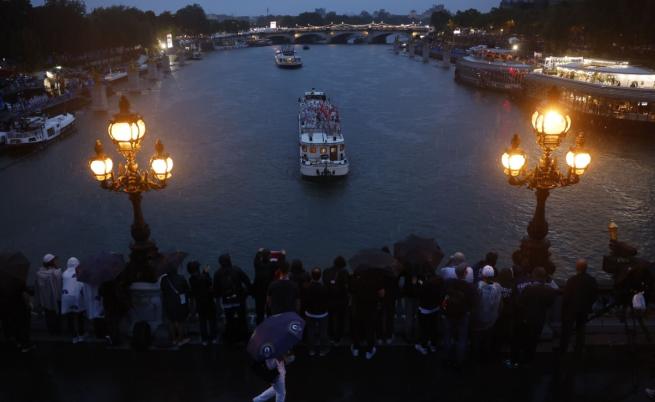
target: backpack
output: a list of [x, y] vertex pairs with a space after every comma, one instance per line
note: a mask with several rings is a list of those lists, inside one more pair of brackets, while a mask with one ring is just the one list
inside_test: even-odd
[[221, 275], [221, 293], [223, 302], [227, 304], [239, 302], [239, 282], [236, 276], [236, 272], [231, 268]]
[[447, 318], [459, 318], [463, 316], [467, 313], [467, 303], [466, 296], [465, 292], [461, 289], [453, 286], [449, 286], [446, 292], [446, 294], [442, 303], [442, 310]]

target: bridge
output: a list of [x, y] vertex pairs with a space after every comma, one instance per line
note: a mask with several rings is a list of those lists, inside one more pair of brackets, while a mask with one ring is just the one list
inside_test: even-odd
[[352, 40], [363, 43], [376, 44], [385, 44], [389, 35], [396, 35], [406, 40], [423, 35], [429, 32], [429, 26], [413, 24], [403, 25], [393, 25], [381, 23], [374, 23], [362, 25], [353, 25], [340, 23], [323, 26], [306, 26], [271, 28], [254, 28], [249, 31], [240, 33], [232, 36], [245, 37], [260, 39], [270, 39], [274, 44], [287, 43], [319, 43], [332, 44], [347, 43]]

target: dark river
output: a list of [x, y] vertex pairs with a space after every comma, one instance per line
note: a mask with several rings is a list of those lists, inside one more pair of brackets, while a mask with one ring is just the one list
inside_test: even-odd
[[[508, 185], [499, 161], [514, 132], [520, 132], [532, 166], [538, 156], [529, 125], [529, 113], [501, 94], [488, 93], [457, 85], [452, 72], [390, 53], [388, 46], [316, 46], [301, 52], [306, 66], [296, 71], [275, 68], [272, 48], [258, 48], [210, 53], [202, 61], [190, 63], [140, 95], [130, 95], [134, 110], [142, 114], [148, 127], [140, 162], [145, 165], [153, 152], [154, 139], [161, 138], [176, 163], [169, 188], [144, 195], [144, 212], [160, 251], [186, 250], [192, 257], [215, 267], [218, 254], [229, 251], [237, 264], [252, 273], [252, 257], [258, 248], [286, 249], [290, 258], [301, 258], [306, 265], [326, 267], [338, 253], [348, 257], [361, 248], [387, 246], [411, 233], [435, 237], [447, 254], [462, 250], [473, 263], [491, 249], [499, 251], [502, 265], [509, 265], [511, 252], [516, 249], [534, 210], [534, 193]], [[0, 155], [1, 218], [0, 248], [23, 250], [37, 267], [43, 253], [52, 252], [66, 259], [105, 250], [128, 253], [131, 208], [126, 195], [101, 190], [86, 168], [96, 138], [102, 139], [117, 165], [119, 159], [109, 143], [106, 130], [109, 116], [79, 111], [76, 133], [20, 161]], [[554, 191], [546, 204], [553, 255], [560, 278], [571, 274], [576, 257], [589, 257], [593, 272], [600, 272], [601, 256], [608, 251], [607, 221], [612, 217], [620, 227], [620, 238], [637, 244], [643, 257], [655, 258], [655, 137], [616, 136], [611, 133], [587, 133], [587, 144], [592, 153], [592, 165], [578, 185]], [[324, 184], [302, 181], [298, 169], [296, 98], [312, 87], [325, 90], [340, 108], [352, 173], [342, 182]], [[569, 138], [561, 151], [561, 161], [573, 138]], [[117, 110], [117, 97], [111, 97], [110, 104]]]

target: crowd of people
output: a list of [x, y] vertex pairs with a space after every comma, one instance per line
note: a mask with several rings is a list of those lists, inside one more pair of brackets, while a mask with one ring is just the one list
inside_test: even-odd
[[[222, 339], [227, 345], [247, 342], [252, 326], [248, 319], [248, 297], [254, 299], [254, 322], [259, 325], [267, 316], [294, 311], [306, 319], [305, 342], [310, 356], [325, 356], [333, 346], [343, 344], [349, 334], [352, 355], [371, 359], [382, 345], [392, 344], [398, 334], [422, 355], [441, 351], [448, 365], [460, 366], [470, 358], [483, 362], [504, 361], [509, 368], [532, 362], [544, 326], [550, 316], [558, 293], [562, 294], [560, 351], [567, 352], [571, 336], [575, 333], [577, 351], [583, 347], [586, 321], [598, 294], [596, 280], [588, 274], [586, 260], [578, 260], [575, 273], [561, 290], [542, 268], [497, 268], [497, 253], [491, 252], [481, 261], [471, 265], [461, 252], [454, 253], [444, 267], [437, 269], [427, 264], [402, 264], [394, 271], [348, 269], [345, 257], [336, 257], [331, 267], [324, 269], [316, 267], [306, 270], [300, 260], [287, 261], [285, 254], [261, 249], [254, 258], [254, 276], [252, 280], [225, 254], [218, 258], [218, 269], [212, 274], [196, 260], [188, 262], [185, 275], [176, 267], [160, 278], [163, 309], [173, 345], [180, 347], [189, 342], [188, 327], [192, 316], [197, 318], [200, 341], [206, 346], [219, 341], [219, 317], [224, 321]], [[46, 254], [36, 276], [31, 298], [25, 298], [25, 310], [41, 314], [51, 335], [62, 335], [62, 320], [74, 344], [86, 340], [85, 323], [90, 322], [96, 335], [115, 345], [121, 341], [121, 321], [129, 308], [129, 293], [122, 296], [116, 281], [94, 286], [78, 281], [79, 261], [74, 257], [69, 258], [64, 270], [60, 269], [57, 256]], [[29, 319], [13, 321], [4, 317], [2, 326], [6, 333], [12, 331], [22, 351], [29, 351], [33, 346], [29, 341]]]

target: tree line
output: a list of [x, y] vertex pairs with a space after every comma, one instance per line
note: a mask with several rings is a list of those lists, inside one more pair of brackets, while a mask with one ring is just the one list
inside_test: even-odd
[[652, 52], [655, 42], [655, 0], [570, 0], [546, 7], [493, 8], [489, 13], [482, 13], [474, 9], [465, 10], [452, 13], [445, 11], [433, 13], [430, 23], [438, 31], [447, 30], [448, 27], [473, 27], [491, 31], [502, 29], [508, 33], [523, 34], [542, 41], [547, 52], [564, 52], [573, 48], [582, 48], [604, 54], [618, 54], [629, 49], [635, 50], [649, 48]]
[[249, 28], [249, 22], [236, 20], [216, 21], [208, 18], [201, 6], [194, 4], [182, 8], [173, 13], [167, 11], [157, 15], [152, 11], [143, 11], [133, 7], [120, 6], [100, 7], [88, 13], [84, 1], [78, 0], [46, 0], [43, 6], [34, 7], [29, 0], [1, 0], [0, 5], [0, 38], [0, 56], [28, 67], [32, 67], [55, 62], [60, 59], [111, 49], [139, 46], [149, 48], [153, 46], [168, 33], [193, 35], [220, 32], [237, 32]]

